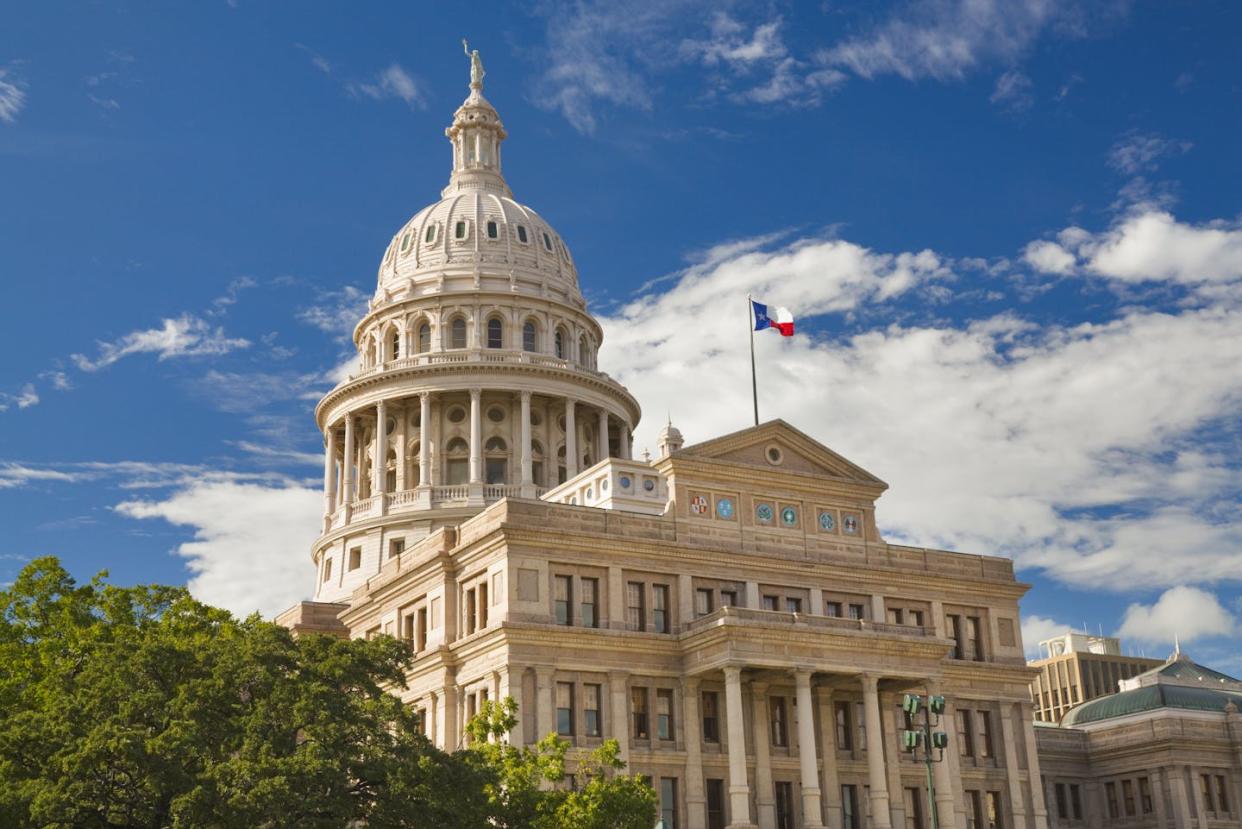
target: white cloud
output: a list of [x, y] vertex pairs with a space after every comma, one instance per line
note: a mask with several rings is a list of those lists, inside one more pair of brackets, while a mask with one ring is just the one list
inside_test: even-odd
[[927, 77], [943, 80], [958, 79], [985, 62], [1011, 60], [1020, 56], [1054, 20], [1058, 12], [1058, 3], [1053, 0], [927, 0], [909, 4], [870, 32], [837, 45], [823, 52], [821, 58], [825, 63], [845, 67], [864, 78], [895, 74], [910, 80]]
[[1109, 164], [1115, 169], [1128, 175], [1155, 171], [1161, 159], [1168, 156], [1188, 152], [1194, 145], [1189, 141], [1177, 139], [1169, 139], [1153, 133], [1130, 131], [1121, 137], [1111, 148], [1109, 154]]
[[1100, 275], [1127, 281], [1167, 280], [1188, 283], [1233, 281], [1242, 278], [1242, 227], [1235, 223], [1218, 222], [1201, 225], [1183, 224], [1165, 211], [1152, 211], [1126, 217], [1120, 224], [1096, 238], [1081, 251], [1087, 255], [1089, 268]]
[[350, 84], [347, 88], [353, 93], [377, 100], [397, 98], [409, 105], [421, 108], [425, 107], [426, 101], [417, 81], [399, 64], [393, 63], [379, 73], [373, 81]]
[[[884, 478], [893, 486], [880, 503], [880, 525], [896, 541], [1014, 557], [1021, 566], [1041, 567], [1066, 582], [1120, 590], [1196, 581], [1242, 581], [1242, 528], [1234, 457], [1206, 452], [1201, 431], [1234, 419], [1242, 398], [1236, 367], [1242, 363], [1242, 310], [1226, 307], [1185, 309], [1173, 314], [1135, 310], [1105, 322], [1045, 327], [1006, 315], [964, 324], [889, 325], [833, 341], [805, 334], [789, 339], [756, 334], [761, 417], [782, 417]], [[636, 432], [635, 450], [655, 446], [655, 433], [667, 411], [691, 442], [749, 426], [750, 387], [745, 294], [791, 308], [799, 321], [834, 312], [883, 319], [885, 301], [905, 293], [955, 284], [946, 263], [933, 252], [885, 254], [840, 240], [797, 240], [773, 250], [743, 241], [711, 250], [682, 273], [668, 290], [646, 294], [601, 320], [607, 332], [599, 364], [631, 390], [651, 414]], [[1134, 546], [1145, 531], [1151, 543]]]
[[1131, 604], [1126, 611], [1118, 635], [1124, 638], [1154, 645], [1174, 643], [1175, 637], [1183, 643], [1210, 636], [1231, 636], [1235, 634], [1236, 620], [1220, 603], [1213, 593], [1190, 586], [1176, 586], [1164, 592], [1153, 605]]
[[1057, 243], [1045, 240], [1037, 240], [1027, 245], [1023, 252], [1023, 260], [1042, 273], [1068, 274], [1074, 270], [1076, 263], [1075, 256]]
[[266, 486], [232, 480], [207, 480], [192, 483], [163, 500], [131, 500], [116, 505], [116, 511], [134, 519], [160, 519], [194, 529], [194, 539], [178, 546], [175, 553], [187, 559], [193, 575], [187, 584], [198, 599], [243, 615], [256, 611], [270, 617], [310, 594], [314, 573], [309, 551], [321, 527], [323, 503], [320, 491], [298, 485]]
[[21, 410], [40, 403], [40, 399], [32, 383], [26, 383], [16, 398], [16, 404]]
[[26, 84], [20, 79], [10, 74], [10, 70], [0, 68], [0, 121], [13, 124], [26, 103]]
[[175, 319], [163, 319], [161, 327], [132, 332], [114, 341], [98, 343], [98, 356], [92, 359], [82, 354], [74, 354], [70, 357], [80, 370], [91, 372], [96, 371], [134, 354], [154, 353], [160, 361], [172, 358], [218, 355], [249, 346], [249, 340], [227, 337], [222, 328], [212, 326], [199, 318], [186, 313]]
[[989, 100], [993, 103], [1012, 113], [1019, 113], [1030, 109], [1034, 101], [1032, 94], [1032, 81], [1023, 73], [1016, 70], [1010, 70], [999, 76]]
[[0, 462], [0, 489], [7, 489], [23, 487], [32, 483], [43, 482], [74, 482], [79, 478], [68, 472], [46, 468], [31, 467], [23, 464], [12, 462]]
[[300, 309], [297, 313], [298, 319], [334, 336], [345, 338], [350, 338], [354, 329], [368, 310], [368, 295], [362, 290], [350, 285], [346, 285], [338, 291], [327, 291], [320, 294], [317, 300], [318, 304]]

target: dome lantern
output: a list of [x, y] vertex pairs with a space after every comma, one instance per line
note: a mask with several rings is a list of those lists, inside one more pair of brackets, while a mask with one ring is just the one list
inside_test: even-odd
[[507, 135], [496, 109], [482, 95], [484, 71], [478, 49], [471, 51], [463, 39], [463, 46], [471, 60], [470, 94], [455, 113], [452, 125], [444, 131], [452, 144], [453, 168], [449, 184], [442, 192], [444, 197], [467, 190], [480, 190], [502, 194], [507, 197], [513, 196], [501, 174], [500, 145]]

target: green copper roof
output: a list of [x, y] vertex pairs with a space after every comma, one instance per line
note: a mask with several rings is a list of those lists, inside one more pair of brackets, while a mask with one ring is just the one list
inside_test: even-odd
[[1234, 678], [1196, 663], [1187, 658], [1182, 657], [1174, 659], [1165, 665], [1153, 670], [1162, 676], [1189, 680], [1204, 679], [1232, 682], [1239, 682]]
[[1062, 721], [1062, 725], [1071, 726], [1106, 720], [1163, 708], [1223, 712], [1226, 705], [1231, 701], [1242, 710], [1242, 693], [1231, 692], [1205, 687], [1192, 687], [1168, 684], [1154, 684], [1092, 700], [1076, 707], [1067, 713]]

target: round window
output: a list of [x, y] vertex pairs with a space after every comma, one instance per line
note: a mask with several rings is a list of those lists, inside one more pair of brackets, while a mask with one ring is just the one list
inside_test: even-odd
[[588, 488], [585, 493], [585, 497], [589, 499], [593, 497], [593, 492], [592, 488]]
[[543, 422], [543, 417], [541, 413], [533, 409], [530, 414], [530, 422], [532, 426], [540, 426]]
[[453, 423], [459, 423], [465, 420], [466, 416], [466, 412], [464, 408], [460, 406], [455, 406], [450, 408], [447, 414], [447, 419]]
[[604, 479], [600, 484], [601, 493], [607, 491], [609, 487], [609, 483], [607, 479]]
[[566, 423], [564, 415], [562, 415], [557, 417], [557, 425], [559, 429], [562, 433], [565, 432], [566, 427]]
[[619, 482], [623, 489], [629, 489], [631, 485], [632, 481], [628, 476], [623, 475], [619, 477]]
[[765, 455], [768, 462], [774, 465], [779, 465], [783, 459], [783, 454], [781, 450], [778, 446], [774, 445], [767, 447]]
[[503, 409], [497, 405], [488, 409], [487, 414], [488, 419], [495, 423], [503, 422], [505, 418], [505, 413]]
[[385, 429], [387, 435], [391, 435], [395, 430], [396, 426], [396, 422], [395, 418], [388, 417], [390, 418], [386, 418]]
[[645, 491], [650, 492], [655, 489], [655, 480], [648, 479], [643, 481], [643, 487]]

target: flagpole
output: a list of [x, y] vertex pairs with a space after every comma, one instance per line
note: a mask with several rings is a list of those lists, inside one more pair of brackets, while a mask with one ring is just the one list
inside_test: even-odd
[[758, 427], [759, 423], [757, 396], [757, 386], [755, 362], [754, 349], [754, 331], [753, 308], [751, 294], [747, 294], [748, 318], [748, 325], [750, 345], [750, 357], [752, 377], [752, 394], [754, 417], [754, 425]]

